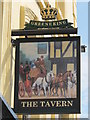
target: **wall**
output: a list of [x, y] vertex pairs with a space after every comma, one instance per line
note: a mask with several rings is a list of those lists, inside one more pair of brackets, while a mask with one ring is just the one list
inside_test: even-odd
[[1, 7], [0, 8], [1, 9], [0, 13], [2, 17], [0, 18], [2, 18], [0, 22], [1, 25], [0, 26], [1, 26], [0, 31], [1, 29], [0, 34], [1, 34], [0, 37], [1, 37], [0, 40], [1, 45], [0, 46], [0, 52], [1, 50], [0, 59], [0, 75], [1, 73], [0, 78], [1, 76], [0, 81], [0, 83], [1, 87], [0, 85], [2, 95], [3, 95], [8, 103], [9, 105], [11, 102], [11, 91], [10, 93], [11, 89], [11, 74], [10, 76], [11, 68], [11, 2], [6, 2], [4, 3], [0, 3]]

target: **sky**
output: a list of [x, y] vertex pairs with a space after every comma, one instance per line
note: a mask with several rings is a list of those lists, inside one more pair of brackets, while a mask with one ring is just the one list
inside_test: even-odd
[[81, 36], [81, 45], [86, 45], [87, 47], [86, 51], [85, 53], [81, 53], [81, 113], [80, 117], [83, 118], [88, 118], [88, 4], [87, 0], [86, 2], [80, 1], [82, 2], [78, 2], [77, 5], [77, 21], [78, 31], [78, 35]]

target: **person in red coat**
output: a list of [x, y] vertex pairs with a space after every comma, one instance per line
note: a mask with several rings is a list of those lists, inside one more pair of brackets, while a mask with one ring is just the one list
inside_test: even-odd
[[46, 70], [45, 65], [44, 56], [41, 56], [39, 60], [40, 65], [39, 69], [40, 68], [42, 75], [43, 73], [45, 77], [46, 73]]
[[19, 79], [23, 81], [24, 81], [25, 77], [24, 68], [22, 61], [19, 68], [19, 72], [20, 76], [19, 75], [20, 78]]
[[31, 82], [29, 74], [30, 70], [30, 64], [29, 66], [28, 61], [26, 61], [26, 63], [24, 67], [25, 76], [25, 80], [24, 85], [25, 85], [25, 89], [29, 97], [31, 97], [32, 93], [31, 88]]

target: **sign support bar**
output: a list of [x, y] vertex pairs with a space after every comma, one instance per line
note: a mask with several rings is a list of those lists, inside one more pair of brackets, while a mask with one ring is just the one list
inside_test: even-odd
[[49, 28], [51, 29], [40, 29], [26, 30], [22, 29], [16, 30], [12, 30], [11, 35], [12, 36], [26, 36], [33, 35], [31, 36], [36, 35], [49, 35], [62, 34], [69, 34], [67, 35], [72, 34], [77, 34], [77, 28], [64, 28], [60, 29], [52, 28], [53, 29]]

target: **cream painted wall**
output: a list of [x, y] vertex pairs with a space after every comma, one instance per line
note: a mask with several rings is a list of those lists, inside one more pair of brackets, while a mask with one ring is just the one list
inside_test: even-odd
[[20, 25], [20, 2], [13, 2], [14, 1], [16, 0], [12, 0], [12, 11], [11, 22], [11, 29], [19, 29]]
[[36, 0], [32, 0], [34, 1], [26, 2], [21, 2], [21, 5], [31, 9], [35, 14], [37, 16], [38, 20], [41, 20], [40, 9], [36, 2]]
[[[11, 2], [4, 2], [3, 5], [3, 10], [2, 8], [3, 12], [3, 16], [1, 17], [2, 21], [1, 22], [2, 26], [1, 24], [2, 28], [2, 32], [0, 33], [2, 37], [0, 40], [1, 44], [0, 51], [1, 51], [1, 55], [0, 56], [1, 56], [0, 71], [1, 76], [0, 77], [1, 77], [0, 82], [1, 80], [1, 92], [2, 94], [5, 98], [8, 104], [12, 103], [11, 102], [11, 73], [10, 75], [11, 71], [11, 8], [12, 10], [11, 6]], [[2, 12], [1, 10], [0, 12]]]
[[68, 19], [69, 22], [73, 22], [73, 1], [71, 0], [69, 0], [69, 2], [66, 0], [65, 1], [65, 18]]
[[19, 29], [20, 27], [20, 6], [23, 6], [31, 9], [35, 14], [38, 18], [40, 20], [41, 20], [40, 11], [40, 10], [35, 0], [28, 2], [30, 1], [26, 2], [24, 0], [17, 2], [14, 1], [16, 0], [12, 0], [12, 18], [11, 29]]
[[[2, 72], [1, 65], [1, 56], [2, 50], [1, 52], [2, 44], [2, 20], [1, 18], [0, 20], [0, 92], [2, 90], [1, 85], [1, 70]], [[4, 17], [3, 16], [2, 13], [3, 13], [2, 10], [2, 2], [0, 0], [0, 18]]]
[[52, 8], [53, 6], [55, 9], [55, 0], [48, 0]]

